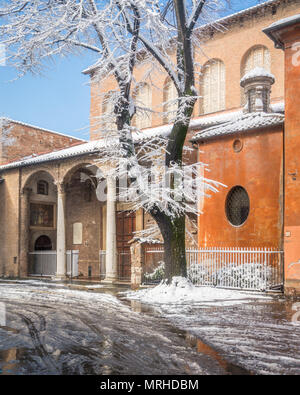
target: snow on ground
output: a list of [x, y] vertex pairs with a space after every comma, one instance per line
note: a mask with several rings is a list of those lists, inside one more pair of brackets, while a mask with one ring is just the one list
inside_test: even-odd
[[294, 313], [293, 302], [285, 299], [281, 296], [269, 296], [233, 290], [204, 287], [195, 287], [185, 279], [175, 278], [170, 286], [163, 283], [156, 287], [132, 292], [127, 292], [125, 297], [151, 306], [162, 317], [169, 320], [174, 326], [195, 336], [197, 348], [207, 354], [207, 345], [211, 347], [209, 354], [221, 359], [239, 366], [254, 374], [300, 374], [300, 325], [293, 325], [292, 318]]
[[0, 282], [0, 303], [6, 307], [6, 326], [0, 326], [0, 374], [128, 374], [222, 374], [227, 373], [217, 362], [207, 355], [201, 355], [195, 350], [187, 346], [184, 336], [178, 335], [178, 331], [168, 322], [159, 317], [134, 311], [130, 306], [105, 290], [90, 292], [83, 290], [73, 290], [30, 283], [4, 283]]
[[249, 300], [264, 299], [268, 299], [268, 297], [262, 294], [258, 294], [243, 292], [235, 290], [224, 289], [208, 287], [195, 287], [188, 279], [180, 277], [174, 277], [171, 284], [167, 285], [165, 282], [161, 282], [157, 287], [128, 292], [125, 293], [128, 298], [138, 300], [144, 303], [157, 304], [175, 304], [200, 303], [204, 306], [219, 305], [225, 306], [245, 303], [249, 303]]
[[[182, 278], [175, 278], [172, 285], [161, 284], [157, 287], [123, 293], [119, 299], [104, 288], [92, 292], [62, 288], [36, 280], [32, 282], [0, 282], [0, 302], [6, 306], [7, 322], [6, 327], [0, 327], [0, 375], [12, 373], [69, 374], [216, 374], [232, 372], [232, 364], [254, 374], [300, 374], [300, 325], [292, 324], [293, 302], [285, 300], [282, 296], [273, 297], [248, 292], [202, 287], [195, 287]], [[186, 344], [186, 339], [193, 339], [193, 348]], [[132, 299], [128, 304], [124, 303], [124, 297]]]

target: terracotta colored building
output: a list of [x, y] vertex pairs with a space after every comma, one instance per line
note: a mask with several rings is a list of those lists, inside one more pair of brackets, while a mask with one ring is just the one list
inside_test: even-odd
[[299, 178], [300, 166], [300, 98], [299, 94], [300, 90], [300, 15], [299, 13], [291, 17], [278, 21], [267, 28], [263, 31], [274, 41], [276, 48], [283, 50], [285, 57], [285, 103], [286, 101], [285, 116], [284, 147], [284, 242], [285, 264], [285, 286], [287, 290], [291, 292], [300, 293], [300, 182]]
[[247, 74], [242, 81], [246, 94], [247, 104], [243, 110], [231, 114], [231, 119], [220, 116], [214, 118], [215, 125], [203, 128], [191, 139], [199, 145], [199, 160], [209, 164], [212, 178], [223, 183], [226, 187], [219, 187], [219, 193], [203, 200], [200, 204], [200, 210], [204, 212], [199, 218], [199, 228], [198, 239], [200, 247], [273, 247], [280, 250], [282, 246], [283, 222], [283, 134], [284, 114], [277, 109], [275, 113], [270, 105], [270, 96], [271, 86], [274, 82], [273, 76], [261, 68], [255, 68]]

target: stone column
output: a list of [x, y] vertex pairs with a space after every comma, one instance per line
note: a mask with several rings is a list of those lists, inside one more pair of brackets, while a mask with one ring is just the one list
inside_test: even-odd
[[66, 198], [65, 185], [62, 183], [58, 183], [57, 186], [57, 262], [56, 277], [61, 279], [65, 278], [66, 274], [66, 234], [65, 227], [66, 229], [65, 220], [65, 204]]
[[21, 199], [20, 203], [21, 207], [20, 230], [20, 255], [19, 260], [18, 277], [24, 277], [28, 275], [28, 266], [29, 260], [28, 262], [29, 244], [29, 223], [30, 211], [29, 213], [30, 205], [30, 197], [32, 190], [25, 187], [21, 192]]
[[117, 252], [116, 229], [116, 181], [114, 177], [108, 175], [107, 180], [107, 198], [106, 221], [106, 273], [105, 282], [113, 282], [117, 280]]

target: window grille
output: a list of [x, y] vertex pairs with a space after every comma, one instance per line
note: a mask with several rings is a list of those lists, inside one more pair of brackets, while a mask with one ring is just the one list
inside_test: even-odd
[[47, 181], [41, 180], [39, 182], [38, 180], [37, 187], [37, 194], [44, 195], [48, 195], [49, 190], [49, 186]]
[[219, 60], [213, 60], [207, 64], [204, 68], [203, 74], [201, 82], [202, 99], [202, 103], [200, 111], [201, 115], [202, 114], [210, 113], [220, 111], [225, 109], [225, 66], [223, 62]]
[[240, 186], [236, 186], [230, 190], [227, 196], [226, 203], [226, 212], [227, 218], [231, 224], [235, 226], [239, 226], [243, 224], [247, 219], [249, 215], [250, 209], [250, 204], [249, 197], [247, 192], [244, 188]]

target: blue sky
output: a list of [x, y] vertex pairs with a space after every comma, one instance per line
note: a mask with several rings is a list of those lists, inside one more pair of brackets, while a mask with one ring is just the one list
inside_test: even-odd
[[[63, 133], [86, 139], [90, 138], [88, 129], [89, 119], [90, 93], [88, 82], [88, 78], [80, 72], [96, 61], [95, 56], [87, 52], [84, 55], [74, 56], [64, 59], [58, 58], [55, 64], [49, 69], [44, 71], [44, 76], [33, 76], [28, 74], [20, 79], [10, 82], [16, 77], [16, 73], [14, 69], [7, 67], [0, 67], [0, 116], [5, 116], [20, 121]], [[238, 11], [257, 4], [263, 2], [258, 0], [231, 0], [231, 11]]]

